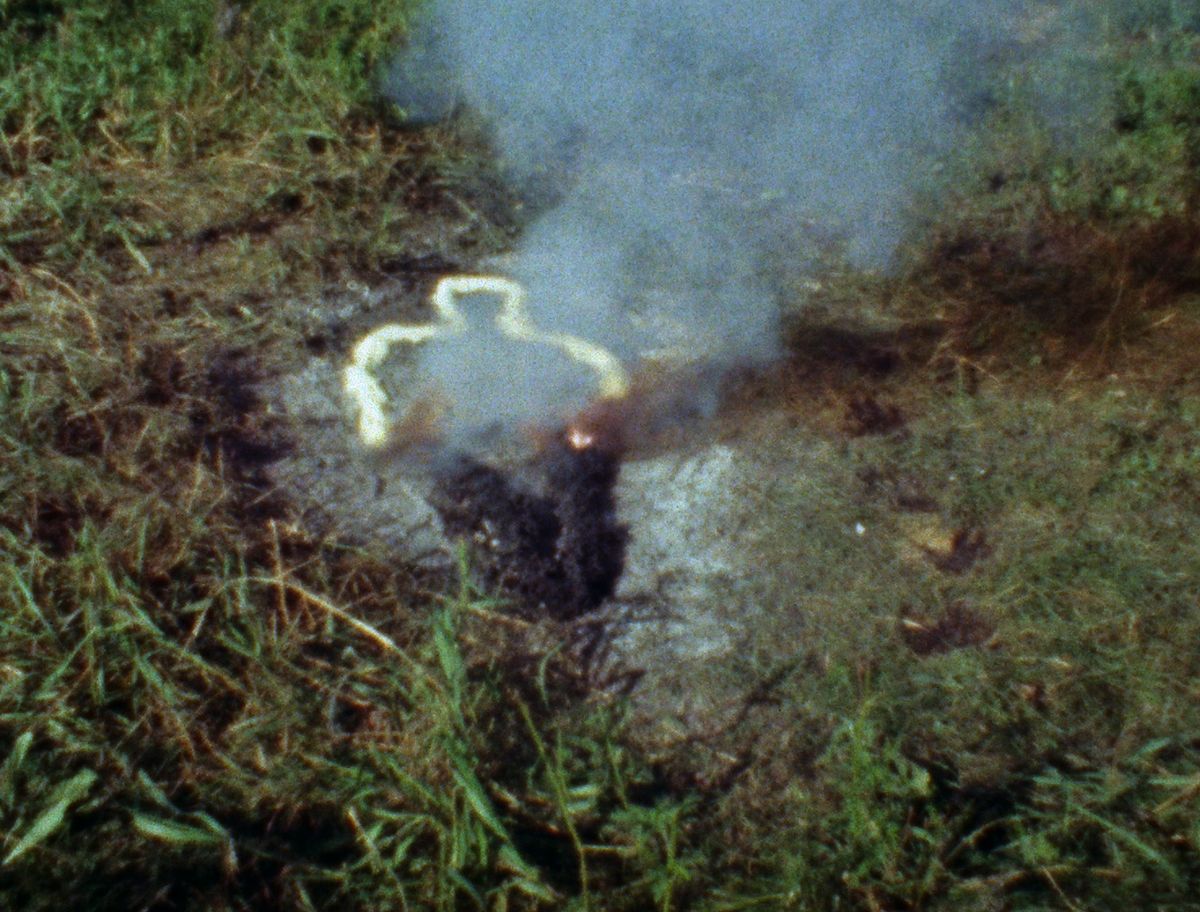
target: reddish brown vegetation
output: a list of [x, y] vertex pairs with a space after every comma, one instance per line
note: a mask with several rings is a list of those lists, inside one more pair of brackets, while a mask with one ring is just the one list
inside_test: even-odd
[[940, 295], [948, 296], [958, 307], [951, 315], [956, 350], [973, 355], [1033, 333], [1044, 334], [1048, 354], [1065, 345], [1064, 354], [1106, 348], [1144, 327], [1148, 316], [1176, 302], [1179, 296], [1200, 291], [1200, 220], [1188, 216], [1168, 217], [1144, 224], [1122, 226], [1083, 218], [1047, 215], [1019, 233], [987, 222], [961, 227], [936, 240], [917, 273]]

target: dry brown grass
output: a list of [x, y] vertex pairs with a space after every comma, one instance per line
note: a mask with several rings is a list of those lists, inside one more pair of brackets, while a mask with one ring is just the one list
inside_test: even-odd
[[913, 277], [947, 305], [953, 351], [969, 358], [1014, 349], [1036, 352], [1052, 364], [1089, 360], [1102, 370], [1126, 346], [1188, 297], [1200, 293], [1200, 218], [1177, 215], [1139, 224], [1115, 224], [1081, 217], [1046, 214], [1018, 229], [1000, 222], [965, 225], [935, 239]]

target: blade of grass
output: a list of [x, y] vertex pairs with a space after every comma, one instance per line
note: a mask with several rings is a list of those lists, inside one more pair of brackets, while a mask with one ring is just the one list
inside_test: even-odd
[[33, 740], [33, 732], [27, 731], [19, 736], [0, 770], [0, 805], [6, 809], [11, 810], [14, 806], [16, 791], [16, 777], [18, 772], [23, 765]]
[[94, 771], [85, 768], [57, 788], [41, 812], [21, 838], [0, 864], [7, 866], [51, 837], [63, 824], [70, 807], [87, 796], [98, 777]]

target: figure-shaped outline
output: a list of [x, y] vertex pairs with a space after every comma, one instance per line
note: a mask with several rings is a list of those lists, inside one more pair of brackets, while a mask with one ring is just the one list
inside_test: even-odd
[[505, 335], [525, 342], [554, 345], [573, 359], [590, 367], [597, 373], [600, 399], [622, 398], [629, 390], [629, 376], [620, 361], [603, 347], [566, 333], [541, 332], [531, 321], [524, 307], [525, 289], [514, 280], [499, 276], [454, 275], [443, 278], [438, 283], [431, 298], [436, 318], [427, 324], [383, 324], [362, 337], [352, 350], [351, 363], [343, 370], [343, 386], [346, 394], [358, 409], [358, 434], [367, 447], [378, 447], [387, 442], [390, 426], [386, 412], [388, 396], [372, 372], [382, 364], [392, 344], [399, 342], [417, 344], [466, 331], [468, 324], [455, 302], [454, 297], [477, 294], [495, 294], [504, 300], [493, 324]]

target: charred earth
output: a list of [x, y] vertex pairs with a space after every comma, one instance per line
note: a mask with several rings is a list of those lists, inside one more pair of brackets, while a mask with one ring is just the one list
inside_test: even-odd
[[513, 601], [513, 611], [531, 619], [545, 616], [570, 621], [597, 609], [612, 595], [623, 570], [628, 530], [617, 518], [614, 491], [620, 470], [618, 454], [599, 447], [577, 449], [557, 440], [537, 460], [533, 467], [539, 483], [530, 483], [470, 456], [460, 455], [438, 472], [431, 499], [449, 535], [465, 542], [486, 587]]

